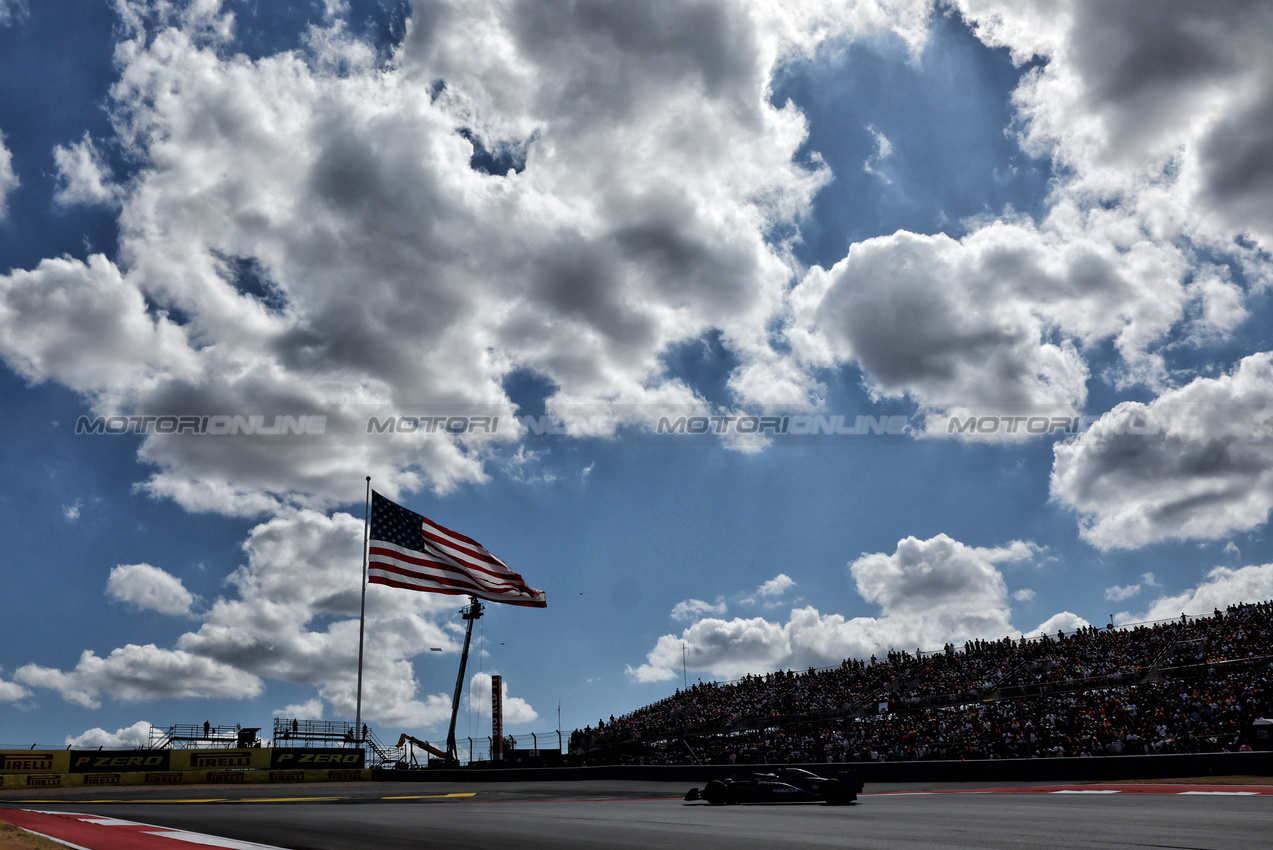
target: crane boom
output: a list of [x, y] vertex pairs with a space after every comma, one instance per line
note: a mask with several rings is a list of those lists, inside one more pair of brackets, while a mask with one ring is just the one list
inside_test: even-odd
[[406, 733], [402, 733], [396, 747], [401, 748], [408, 742], [439, 758], [447, 758], [447, 753], [417, 738]]

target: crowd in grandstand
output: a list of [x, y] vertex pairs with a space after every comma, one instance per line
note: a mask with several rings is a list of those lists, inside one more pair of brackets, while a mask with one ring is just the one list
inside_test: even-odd
[[883, 659], [847, 660], [835, 668], [750, 676], [731, 683], [700, 683], [644, 708], [574, 733], [570, 749], [589, 761], [773, 763], [935, 759], [1013, 758], [1236, 751], [1247, 746], [1243, 738], [1253, 719], [1273, 714], [1273, 602], [1233, 606], [1212, 616], [1124, 628], [1082, 628], [1073, 633], [1018, 640], [970, 641], [960, 650], [948, 645], [935, 654], [891, 652]]

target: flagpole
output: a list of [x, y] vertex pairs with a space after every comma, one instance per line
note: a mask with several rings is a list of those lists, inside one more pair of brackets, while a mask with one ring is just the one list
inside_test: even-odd
[[368, 555], [370, 488], [371, 476], [366, 476], [366, 495], [364, 517], [364, 533], [362, 570], [360, 575], [361, 595], [358, 659], [356, 708], [355, 733], [359, 740], [363, 740], [361, 718], [361, 705], [363, 670], [363, 653], [365, 622], [366, 578]]

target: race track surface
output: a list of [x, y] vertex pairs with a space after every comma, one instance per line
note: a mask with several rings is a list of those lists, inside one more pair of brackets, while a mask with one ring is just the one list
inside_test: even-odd
[[[76, 812], [117, 821], [131, 821], [298, 850], [348, 850], [352, 848], [695, 848], [922, 848], [1264, 848], [1270, 846], [1273, 798], [1257, 789], [1186, 786], [1101, 786], [981, 789], [964, 786], [876, 786], [851, 806], [833, 807], [818, 804], [715, 807], [681, 802], [685, 786], [646, 782], [541, 782], [537, 783], [405, 783], [277, 788], [136, 789], [0, 799], [0, 820], [11, 809]], [[173, 850], [192, 845], [174, 839]]]

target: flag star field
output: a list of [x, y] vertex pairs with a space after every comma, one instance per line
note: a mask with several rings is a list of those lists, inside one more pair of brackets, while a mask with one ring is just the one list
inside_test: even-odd
[[[0, 748], [142, 746], [153, 723], [270, 727], [273, 717], [352, 721], [356, 711], [364, 534], [416, 552], [416, 592], [374, 565], [366, 596], [362, 716], [381, 735], [438, 740], [448, 724], [470, 588], [501, 597], [475, 625], [457, 735], [490, 735], [492, 675], [503, 678], [505, 730], [514, 735], [576, 729], [662, 699], [685, 684], [1076, 627], [1153, 621], [1273, 598], [1273, 303], [1273, 4], [1170, 0], [294, 0], [0, 0], [0, 490], [4, 612], [0, 620]], [[372, 490], [452, 543], [364, 526], [367, 477]]]

